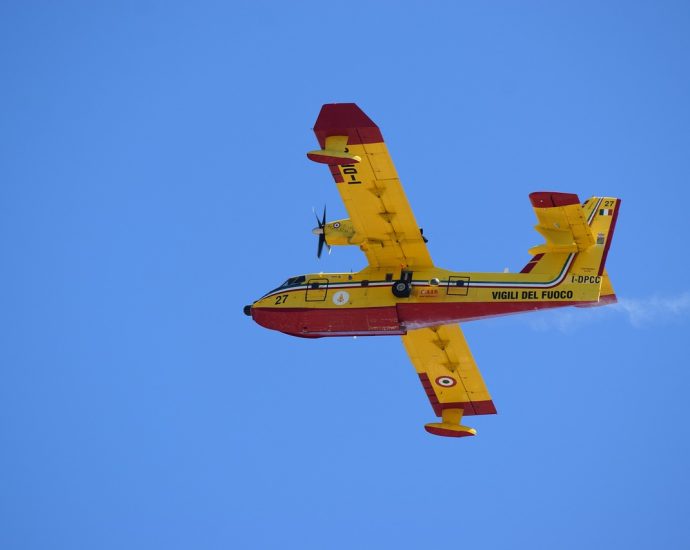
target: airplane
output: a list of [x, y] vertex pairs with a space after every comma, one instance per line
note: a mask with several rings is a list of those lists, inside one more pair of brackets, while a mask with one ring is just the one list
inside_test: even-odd
[[435, 266], [429, 253], [425, 238], [411, 210], [382, 135], [375, 123], [354, 103], [323, 104], [313, 129], [321, 149], [308, 152], [306, 157], [329, 168], [350, 218], [327, 222], [325, 210], [314, 231], [319, 237], [317, 253], [319, 257], [324, 246], [360, 246], [369, 264], [358, 273], [313, 273], [291, 277], [243, 310], [261, 326], [298, 337], [309, 338], [355, 336], [400, 336], [439, 421], [425, 424], [426, 431], [437, 436], [458, 437], [475, 436], [477, 430], [460, 424], [464, 416], [496, 414], [496, 408], [458, 323], [509, 314], [569, 306], [589, 307], [616, 303], [616, 296], [605, 268], [621, 201], [613, 197], [592, 197], [581, 203], [576, 194], [544, 191], [528, 195], [539, 223], [534, 227], [546, 241], [528, 251], [533, 256], [519, 273], [455, 272]]

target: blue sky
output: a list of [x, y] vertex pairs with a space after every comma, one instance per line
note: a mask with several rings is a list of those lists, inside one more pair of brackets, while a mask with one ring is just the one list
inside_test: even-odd
[[[5, 2], [0, 9], [0, 239], [3, 258], [0, 298], [0, 547], [11, 549], [339, 548], [432, 547], [533, 548], [688, 547], [689, 451], [688, 423], [690, 292], [686, 244], [690, 138], [690, 9], [686, 2], [462, 2], [347, 3]], [[339, 248], [317, 262], [312, 208], [328, 204], [331, 219], [347, 216], [328, 172], [304, 157], [316, 144], [311, 128], [323, 102], [356, 101], [381, 127], [434, 260], [443, 267], [467, 271], [518, 270], [539, 240], [527, 194], [540, 189], [621, 197], [623, 202], [608, 267], [621, 303], [615, 307], [550, 312], [469, 323], [463, 327], [500, 414], [472, 419], [479, 436], [468, 441], [433, 438], [422, 427], [435, 418], [398, 338], [300, 340], [264, 330], [242, 315], [242, 307], [292, 274], [361, 269], [365, 257], [357, 250]]]

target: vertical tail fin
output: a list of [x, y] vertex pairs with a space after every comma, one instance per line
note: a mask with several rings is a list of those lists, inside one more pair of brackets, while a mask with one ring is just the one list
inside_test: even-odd
[[587, 275], [595, 274], [601, 277], [604, 273], [606, 260], [615, 228], [620, 203], [620, 199], [609, 197], [594, 197], [587, 200], [582, 207], [583, 213], [586, 217], [588, 227], [593, 239], [593, 244], [583, 249], [580, 249], [571, 269], [572, 274]]
[[613, 288], [606, 269], [605, 268], [601, 278], [601, 283], [599, 301], [591, 305], [595, 306], [613, 304], [617, 303], [617, 298], [615, 292]]

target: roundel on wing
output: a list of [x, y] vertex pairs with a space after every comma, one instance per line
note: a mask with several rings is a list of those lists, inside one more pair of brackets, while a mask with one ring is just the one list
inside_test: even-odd
[[444, 387], [451, 387], [453, 386], [457, 383], [455, 379], [451, 377], [447, 376], [441, 376], [435, 379], [435, 381], [437, 385]]

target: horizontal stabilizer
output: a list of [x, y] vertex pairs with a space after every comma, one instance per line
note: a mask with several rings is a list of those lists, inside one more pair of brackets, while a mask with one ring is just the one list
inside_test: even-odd
[[533, 255], [551, 253], [568, 253], [582, 251], [595, 244], [595, 241], [577, 195], [566, 193], [543, 192], [530, 193], [530, 199], [539, 223], [534, 228], [547, 240], [544, 244], [531, 248], [529, 253]]

